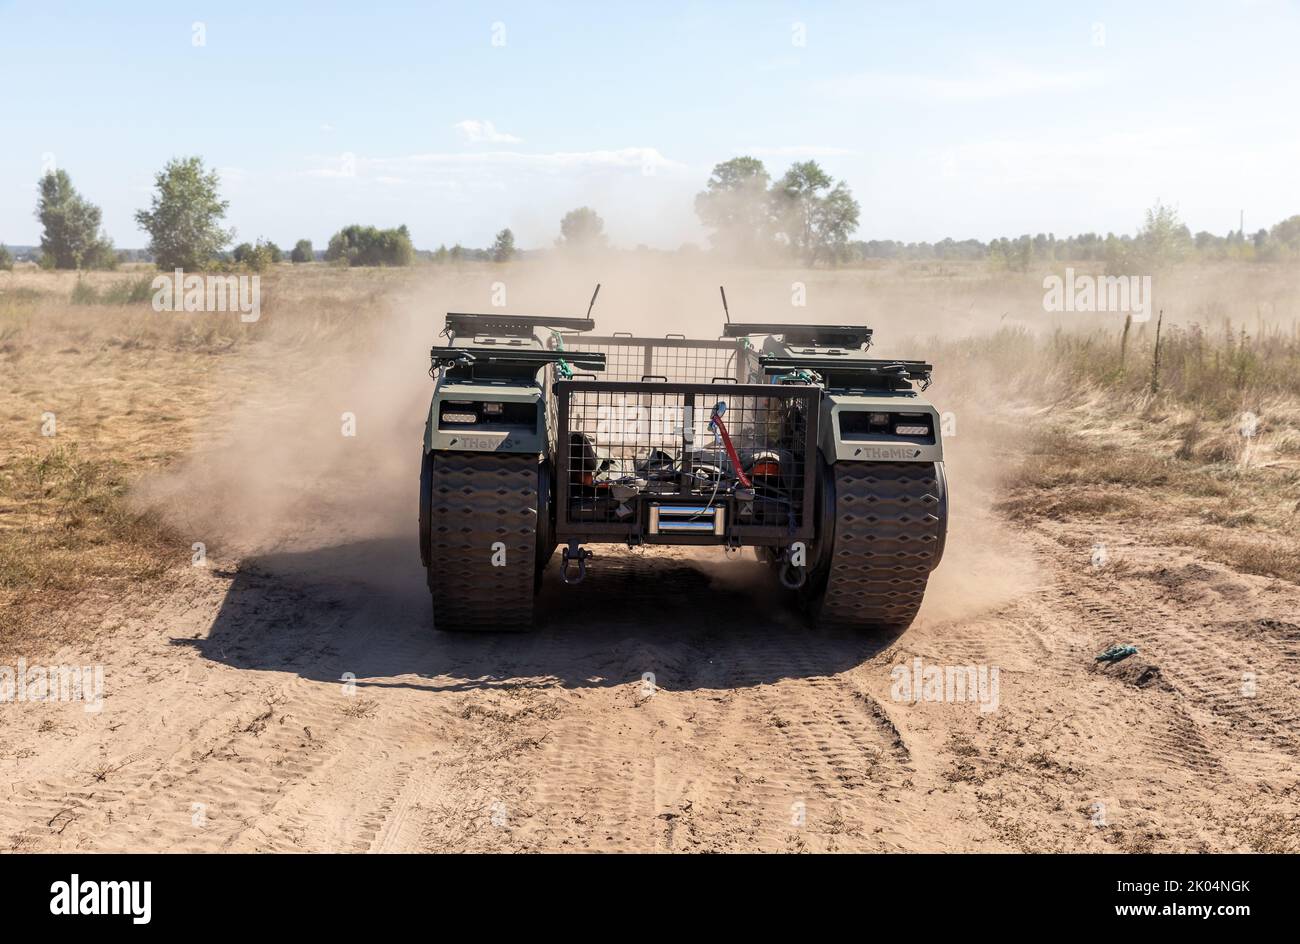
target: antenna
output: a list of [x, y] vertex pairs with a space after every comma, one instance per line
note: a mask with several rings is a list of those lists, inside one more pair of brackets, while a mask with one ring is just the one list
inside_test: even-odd
[[726, 322], [730, 325], [729, 311], [724, 287], [720, 285], [719, 287], [722, 303], [724, 310], [724, 314], [726, 318]]
[[601, 287], [600, 283], [597, 284], [590, 301], [586, 316], [589, 319]]

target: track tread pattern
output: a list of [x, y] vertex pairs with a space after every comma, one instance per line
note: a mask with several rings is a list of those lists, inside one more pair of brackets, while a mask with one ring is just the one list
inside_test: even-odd
[[817, 607], [817, 623], [826, 627], [904, 629], [913, 621], [921, 604], [929, 576], [937, 561], [937, 554], [946, 524], [939, 474], [933, 463], [840, 463], [834, 466], [836, 489], [836, 529], [827, 581]]
[[[428, 583], [432, 594], [435, 628], [444, 630], [477, 631], [523, 631], [532, 627], [538, 515], [537, 459], [533, 456], [458, 452], [436, 452], [433, 461]], [[493, 566], [493, 546], [497, 541], [505, 544], [506, 566]]]

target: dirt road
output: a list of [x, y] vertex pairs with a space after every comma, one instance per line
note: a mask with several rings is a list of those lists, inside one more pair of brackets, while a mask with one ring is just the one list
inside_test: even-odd
[[[0, 836], [14, 850], [355, 850], [1297, 850], [1300, 596], [1291, 583], [1238, 575], [1166, 547], [1115, 547], [1124, 567], [1091, 568], [1088, 536], [1036, 530], [1016, 538], [1035, 568], [1028, 585], [981, 610], [947, 619], [943, 603], [966, 594], [938, 580], [934, 605], [897, 640], [812, 631], [763, 584], [760, 566], [607, 549], [576, 593], [550, 574], [543, 596], [544, 624], [531, 636], [467, 637], [433, 633], [413, 542], [385, 538], [176, 572], [163, 593], [96, 614], [65, 614], [115, 629], [99, 656], [106, 668], [104, 710], [89, 714], [78, 704], [5, 705]], [[921, 665], [998, 667], [997, 705], [900, 700], [891, 669]], [[1135, 643], [1140, 655], [1098, 671], [1092, 656], [1113, 643]], [[347, 580], [361, 570], [384, 579]]]
[[[564, 588], [551, 562], [533, 635], [472, 637], [434, 633], [415, 534], [417, 450], [429, 395], [427, 310], [473, 310], [450, 298], [377, 320], [372, 348], [332, 336], [313, 320], [308, 349], [253, 348], [210, 374], [205, 401], [137, 407], [69, 385], [59, 422], [79, 417], [77, 397], [126, 425], [113, 438], [114, 455], [189, 440], [185, 455], [137, 487], [150, 507], [166, 507], [177, 537], [172, 570], [130, 594], [92, 588], [78, 605], [47, 608], [51, 639], [75, 640], [49, 663], [104, 666], [103, 711], [72, 703], [0, 704], [0, 847], [18, 850], [1286, 850], [1300, 851], [1300, 590], [1290, 581], [1245, 574], [1155, 538], [1143, 515], [1194, 522], [1204, 497], [1150, 491], [1140, 514], [1045, 511], [1024, 528], [998, 518], [999, 474], [1018, 460], [1004, 437], [977, 424], [990, 410], [967, 403], [950, 454], [954, 530], [918, 622], [896, 639], [812, 631], [754, 561], [601, 547], [584, 586]], [[966, 692], [900, 685], [932, 670], [958, 677], [966, 667], [987, 681], [983, 703]], [[155, 390], [170, 390], [177, 365], [132, 367]], [[1093, 656], [1115, 643], [1137, 645], [1138, 655], [1100, 669]], [[193, 413], [191, 435], [152, 422], [184, 407]], [[217, 549], [203, 567], [188, 567], [191, 540]], [[340, 416], [360, 417], [357, 437], [340, 436]], [[1109, 564], [1093, 566], [1095, 543], [1106, 544]], [[1106, 452], [1116, 464], [1130, 455], [1122, 442]], [[1010, 425], [1022, 429], [1037, 414], [1020, 412]]]

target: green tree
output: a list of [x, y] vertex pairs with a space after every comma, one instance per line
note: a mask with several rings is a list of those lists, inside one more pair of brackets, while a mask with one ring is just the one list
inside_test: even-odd
[[265, 247], [269, 255], [269, 261], [273, 264], [280, 264], [283, 260], [284, 254], [280, 247], [273, 241], [269, 241], [265, 243]]
[[814, 161], [794, 163], [772, 189], [773, 214], [778, 228], [793, 252], [807, 264], [814, 264], [820, 259], [835, 262], [845, 254], [848, 237], [859, 225], [860, 207], [845, 183], [837, 182]]
[[569, 211], [561, 220], [561, 235], [556, 244], [562, 248], [583, 251], [605, 248], [607, 240], [604, 231], [604, 223], [600, 216], [592, 209], [586, 206]]
[[14, 266], [14, 260], [12, 255], [4, 244], [0, 244], [0, 270], [7, 271], [12, 271]]
[[350, 266], [409, 266], [414, 258], [414, 249], [406, 226], [402, 225], [395, 229], [380, 230], [372, 226], [362, 226], [354, 224], [344, 228], [332, 236], [325, 254], [326, 261], [343, 263]]
[[1294, 215], [1274, 225], [1270, 231], [1271, 240], [1275, 243], [1284, 246], [1293, 251], [1300, 251], [1300, 215]]
[[702, 223], [712, 230], [711, 241], [715, 249], [737, 256], [752, 257], [770, 247], [773, 229], [772, 204], [769, 193], [770, 177], [761, 161], [750, 156], [742, 156], [715, 165], [704, 190], [695, 196], [695, 210]]
[[291, 253], [291, 261], [294, 263], [306, 263], [314, 260], [314, 252], [312, 242], [307, 239], [300, 239], [296, 243]]
[[1180, 261], [1186, 257], [1192, 246], [1192, 238], [1188, 227], [1182, 223], [1175, 208], [1158, 202], [1146, 211], [1144, 224], [1137, 237], [1140, 264], [1150, 268], [1157, 268]]
[[155, 178], [155, 190], [150, 209], [136, 212], [137, 224], [150, 235], [150, 249], [159, 268], [202, 269], [211, 263], [234, 236], [234, 231], [223, 229], [220, 224], [230, 204], [219, 197], [219, 177], [215, 171], [206, 171], [199, 157], [170, 160]]
[[819, 257], [833, 263], [846, 259], [849, 236], [857, 229], [859, 223], [860, 207], [843, 181], [835, 184], [825, 196], [816, 201], [813, 212], [814, 260]]
[[773, 211], [779, 230], [794, 253], [811, 264], [815, 254], [813, 224], [819, 192], [831, 188], [832, 178], [814, 161], [794, 163], [773, 187], [772, 194]]
[[113, 268], [117, 262], [111, 241], [100, 231], [101, 210], [84, 199], [74, 188], [66, 171], [60, 169], [46, 174], [40, 181], [36, 216], [43, 228], [41, 247], [47, 266], [60, 269]]
[[513, 258], [516, 253], [514, 235], [511, 229], [507, 227], [496, 235], [492, 249], [493, 260], [497, 262], [506, 262]]

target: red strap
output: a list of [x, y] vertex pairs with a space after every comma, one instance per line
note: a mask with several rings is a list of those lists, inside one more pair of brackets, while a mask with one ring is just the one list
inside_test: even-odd
[[752, 483], [743, 470], [737, 453], [732, 444], [726, 427], [719, 414], [715, 413], [711, 416], [711, 421], [716, 425], [724, 443], [727, 453], [741, 483], [747, 488], [752, 487]]

